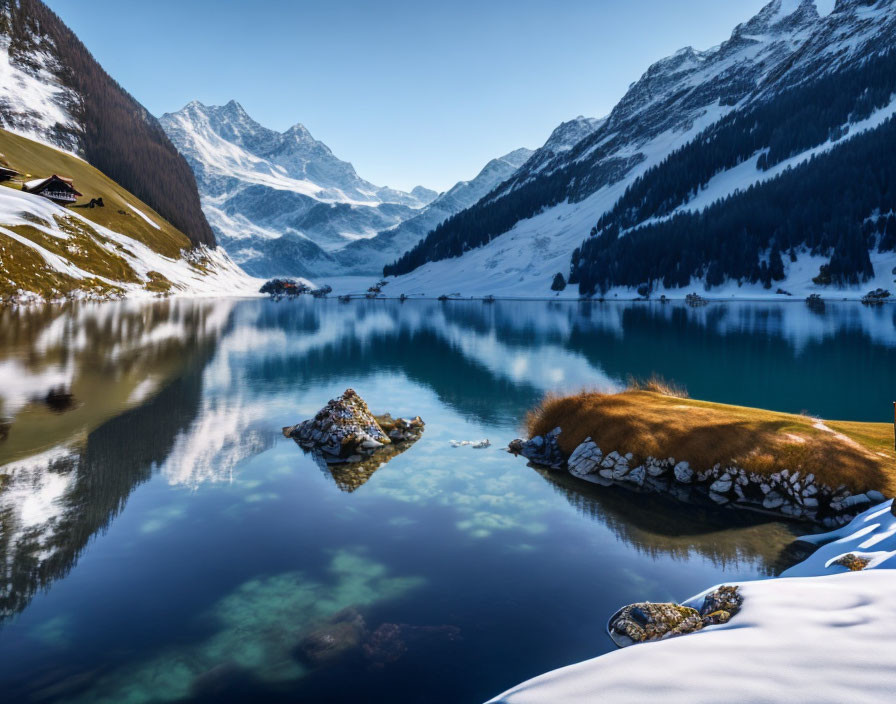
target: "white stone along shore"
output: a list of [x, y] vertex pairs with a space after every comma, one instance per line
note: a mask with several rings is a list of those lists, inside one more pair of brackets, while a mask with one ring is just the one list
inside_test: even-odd
[[709, 468], [694, 468], [684, 461], [676, 461], [674, 457], [662, 458], [648, 457], [643, 463], [635, 464], [633, 454], [615, 450], [605, 453], [590, 437], [581, 443], [567, 459], [557, 443], [563, 429], [557, 428], [550, 433], [527, 440], [514, 440], [509, 447], [509, 451], [524, 456], [534, 464], [558, 471], [564, 470], [583, 480], [607, 486], [618, 485], [631, 490], [663, 493], [685, 502], [710, 502], [715, 505], [763, 512], [794, 520], [811, 521], [830, 529], [845, 525], [870, 506], [885, 500], [884, 495], [877, 491], [854, 493], [844, 485], [833, 487], [818, 482], [814, 475], [785, 469], [767, 476], [748, 471], [740, 467], [717, 464]]

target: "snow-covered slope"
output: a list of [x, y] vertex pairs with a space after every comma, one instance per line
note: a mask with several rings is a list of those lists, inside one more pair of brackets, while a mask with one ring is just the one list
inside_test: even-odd
[[[549, 288], [555, 274], [570, 275], [572, 253], [586, 241], [598, 221], [615, 206], [631, 184], [664, 161], [678, 158], [678, 150], [699, 138], [706, 141], [707, 161], [720, 152], [733, 157], [748, 143], [748, 135], [737, 143], [716, 139], [715, 127], [760, 106], [775, 106], [788, 91], [819, 85], [823, 79], [861, 68], [869, 58], [879, 59], [896, 46], [896, 3], [891, 0], [840, 0], [820, 13], [814, 0], [773, 0], [752, 19], [736, 27], [728, 41], [703, 52], [688, 47], [652, 66], [630, 89], [606, 119], [595, 123], [570, 149], [556, 150], [545, 145], [510, 179], [481, 202], [452, 218], [386, 271], [399, 277], [392, 290], [531, 296], [552, 294]], [[693, 184], [694, 208], [702, 207], [775, 175], [755, 166], [764, 149], [803, 141], [799, 131], [817, 127], [781, 121], [781, 127], [770, 140], [733, 164], [738, 170], [707, 185], [701, 179]], [[890, 107], [881, 104], [876, 120], [845, 118], [791, 157], [794, 163], [806, 162], [827, 141], [831, 150], [851, 147], [843, 137], [880, 125]], [[823, 247], [809, 246], [794, 253], [800, 261], [786, 264], [786, 278], [779, 280], [781, 288], [805, 290], [831, 253]], [[861, 287], [861, 293], [881, 281], [892, 285], [890, 253], [871, 253], [876, 279]], [[609, 294], [634, 296], [637, 286], [610, 287]], [[731, 287], [743, 296], [754, 294], [749, 280]], [[855, 99], [861, 113], [864, 95]], [[693, 286], [701, 285], [701, 276], [695, 276]], [[657, 188], [665, 186], [657, 175]], [[655, 293], [669, 290], [654, 286]], [[687, 201], [672, 204], [688, 207]]]
[[318, 274], [368, 274], [379, 277], [384, 266], [401, 253], [414, 246], [433, 229], [449, 217], [474, 204], [515, 173], [533, 154], [532, 150], [521, 148], [489, 162], [474, 179], [460, 182], [439, 196], [416, 215], [396, 226], [380, 233], [373, 238], [358, 240], [349, 244], [334, 255], [335, 266], [330, 267], [323, 264], [318, 268]]
[[[0, 302], [23, 302], [70, 297], [114, 298], [156, 295], [162, 293], [184, 295], [241, 295], [257, 293], [261, 282], [246, 275], [221, 248], [196, 247], [157, 212], [78, 157], [0, 130], [0, 148], [11, 166], [21, 174], [38, 172], [38, 168], [70, 175], [84, 196], [80, 206], [62, 207], [42, 197], [23, 191], [15, 181], [0, 185]], [[95, 198], [103, 199], [103, 207], [87, 208], [84, 204]]]
[[247, 270], [260, 275], [317, 273], [323, 263], [332, 263], [331, 253], [358, 239], [369, 238], [412, 217], [436, 197], [436, 193], [419, 186], [409, 193], [374, 185], [359, 177], [350, 163], [338, 159], [326, 145], [315, 139], [301, 123], [280, 134], [255, 122], [237, 102], [233, 101], [223, 106], [207, 106], [194, 101], [177, 112], [164, 115], [160, 123], [194, 170], [202, 196], [203, 207], [219, 238], [233, 256]]
[[[491, 701], [507, 704], [551, 703], [562, 704], [609, 701], [621, 704], [640, 704], [658, 697], [670, 704], [809, 702], [814, 704], [873, 703], [889, 701], [896, 690], [896, 671], [894, 667], [896, 603], [891, 597], [896, 584], [896, 520], [887, 501], [863, 514], [835, 533], [807, 538], [815, 542], [832, 541], [780, 578], [742, 583], [743, 609], [727, 624], [709, 627], [692, 635], [634, 646], [537, 677], [512, 689]], [[832, 562], [850, 552], [873, 559], [864, 571], [853, 573]], [[699, 607], [706, 592], [684, 603]]]
[[79, 148], [81, 127], [73, 114], [77, 106], [78, 96], [74, 90], [62, 84], [58, 77], [60, 68], [58, 59], [44, 46], [31, 52], [29, 65], [15, 61], [15, 52], [11, 51], [11, 38], [0, 33], [0, 126], [37, 141], [55, 145], [73, 152]]

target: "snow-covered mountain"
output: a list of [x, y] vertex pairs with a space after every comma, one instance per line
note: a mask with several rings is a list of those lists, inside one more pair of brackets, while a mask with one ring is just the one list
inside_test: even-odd
[[[581, 282], [582, 293], [668, 292], [708, 283], [717, 291], [764, 289], [771, 283], [797, 288], [892, 285], [893, 246], [886, 242], [890, 195], [865, 188], [866, 203], [837, 228], [809, 220], [796, 203], [780, 204], [777, 194], [793, 186], [787, 169], [803, 168], [802, 180], [831, 203], [836, 184], [821, 184], [821, 153], [838, 159], [824, 166], [842, 175], [851, 171], [870, 138], [881, 141], [876, 153], [888, 154], [887, 118], [893, 114], [896, 73], [891, 65], [896, 35], [896, 0], [840, 0], [820, 12], [814, 0], [773, 0], [753, 18], [735, 28], [729, 40], [705, 52], [686, 48], [652, 66], [629, 90], [606, 119], [596, 123], [570, 149], [558, 150], [545, 145], [512, 177], [477, 204], [446, 221], [385, 271], [400, 276], [389, 291], [429, 291], [518, 295], [547, 294], [557, 272]], [[685, 211], [700, 219], [676, 230], [659, 220], [676, 220]], [[780, 250], [788, 252], [781, 277], [770, 275]], [[748, 238], [730, 242], [718, 232], [745, 230]], [[763, 208], [774, 209], [775, 217], [758, 223], [753, 215]], [[703, 208], [731, 197], [733, 202], [702, 215]], [[874, 266], [863, 264], [858, 250], [866, 251]], [[841, 234], [819, 235], [826, 227]], [[688, 237], [699, 230], [699, 243]]]
[[419, 186], [409, 193], [374, 185], [359, 176], [351, 164], [336, 157], [325, 144], [315, 139], [301, 123], [281, 133], [258, 124], [235, 100], [223, 106], [207, 106], [194, 101], [179, 111], [161, 116], [162, 126], [194, 170], [202, 196], [203, 207], [220, 240], [247, 271], [261, 275], [319, 273], [321, 265], [333, 262], [331, 255], [353, 241], [371, 237], [410, 218], [435, 199], [438, 194]]
[[471, 206], [515, 173], [534, 154], [532, 150], [520, 148], [488, 163], [474, 179], [460, 182], [439, 196], [416, 215], [396, 226], [382, 232], [372, 238], [354, 241], [333, 255], [333, 265], [321, 262], [318, 269], [319, 274], [371, 274], [379, 276], [384, 266], [393, 260], [396, 255], [413, 247], [434, 228], [451, 216]]

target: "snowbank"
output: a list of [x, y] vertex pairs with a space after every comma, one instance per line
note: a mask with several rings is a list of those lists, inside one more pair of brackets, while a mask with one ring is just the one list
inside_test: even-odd
[[[804, 538], [807, 542], [827, 543], [808, 559], [785, 573], [786, 578], [741, 583], [741, 592], [745, 598], [741, 612], [727, 624], [709, 627], [693, 635], [631, 647], [543, 675], [517, 686], [491, 701], [509, 704], [584, 702], [640, 703], [657, 700], [667, 704], [803, 702], [815, 704], [890, 701], [896, 691], [896, 599], [891, 598], [896, 586], [896, 564], [896, 520], [887, 501], [857, 517], [852, 523], [832, 533]], [[852, 573], [830, 562], [850, 552], [873, 557], [866, 571]], [[691, 605], [701, 600], [703, 593], [685, 603]]]

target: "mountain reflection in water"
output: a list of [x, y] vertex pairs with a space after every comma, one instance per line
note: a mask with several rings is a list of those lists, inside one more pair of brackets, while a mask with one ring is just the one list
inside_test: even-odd
[[[481, 700], [528, 676], [610, 649], [599, 635], [608, 614], [627, 600], [681, 598], [716, 582], [775, 574], [796, 558], [789, 546], [797, 529], [762, 517], [681, 506], [657, 497], [592, 486], [565, 475], [534, 471], [501, 450], [517, 434], [523, 414], [548, 391], [621, 389], [627, 378], [658, 374], [683, 385], [697, 398], [854, 420], [888, 420], [896, 381], [896, 334], [891, 309], [832, 303], [820, 314], [799, 303], [727, 303], [698, 309], [659, 304], [385, 301], [172, 300], [0, 310], [0, 620], [0, 689], [14, 700], [155, 701], [268, 699], [420, 701], [410, 681], [440, 681], [429, 701]], [[407, 451], [375, 467], [327, 468], [327, 477], [280, 429], [315, 413], [347, 387], [356, 388], [372, 408], [427, 420], [426, 433]], [[370, 624], [364, 637], [391, 649], [373, 674], [361, 652], [313, 666], [298, 656], [300, 644], [345, 610]], [[489, 437], [491, 449], [452, 448], [449, 442]], [[61, 389], [73, 402], [52, 408], [45, 400]], [[457, 638], [411, 638], [407, 635], [445, 632]], [[494, 660], [514, 642], [514, 657]]]

